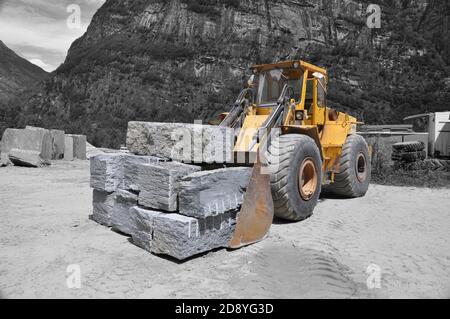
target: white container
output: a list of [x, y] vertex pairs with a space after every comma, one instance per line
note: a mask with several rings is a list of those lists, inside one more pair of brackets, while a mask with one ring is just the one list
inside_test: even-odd
[[438, 113], [430, 114], [429, 128], [430, 140], [430, 153], [437, 156], [446, 157], [450, 157], [450, 112], [440, 112]]

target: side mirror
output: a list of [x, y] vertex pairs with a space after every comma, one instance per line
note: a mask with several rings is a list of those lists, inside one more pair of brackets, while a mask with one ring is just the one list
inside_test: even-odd
[[325, 76], [322, 74], [318, 72], [316, 72], [312, 74], [315, 78], [321, 80], [322, 78], [323, 80]]
[[255, 77], [255, 75], [253, 75], [249, 78], [248, 83], [248, 87], [252, 87], [254, 83]]
[[316, 78], [317, 79], [319, 84], [323, 89], [325, 93], [327, 93], [327, 89], [325, 81], [325, 76], [322, 74], [318, 72], [316, 72], [312, 74], [314, 78]]

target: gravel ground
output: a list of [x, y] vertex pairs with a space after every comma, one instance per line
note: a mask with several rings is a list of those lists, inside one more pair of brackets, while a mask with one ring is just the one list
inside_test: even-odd
[[[58, 162], [47, 168], [29, 169], [14, 167], [0, 168], [0, 298], [274, 298], [450, 298], [450, 189], [435, 190], [404, 187], [390, 187], [373, 185], [365, 198], [352, 200], [325, 198], [319, 204], [313, 217], [302, 223], [285, 223], [275, 220], [270, 237], [261, 243], [235, 251], [221, 250], [181, 263], [152, 255], [132, 245], [128, 239], [88, 220], [91, 209], [91, 196], [88, 162]], [[67, 267], [74, 264], [81, 266], [81, 289], [69, 289], [67, 285]], [[371, 265], [380, 270], [381, 288], [369, 289], [367, 283], [369, 276], [367, 269]]]

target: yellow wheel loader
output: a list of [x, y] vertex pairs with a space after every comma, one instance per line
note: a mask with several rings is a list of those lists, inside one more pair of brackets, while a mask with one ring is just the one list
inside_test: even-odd
[[368, 190], [371, 176], [371, 163], [368, 145], [362, 137], [356, 134], [356, 128], [359, 123], [357, 119], [346, 114], [338, 112], [326, 106], [328, 75], [326, 70], [300, 60], [252, 66], [253, 74], [246, 89], [242, 91], [230, 112], [221, 117], [221, 126], [234, 128], [237, 132], [234, 150], [235, 160], [239, 163], [255, 163], [252, 177], [246, 192], [241, 210], [238, 215], [236, 231], [230, 243], [230, 248], [237, 248], [258, 242], [266, 237], [272, 224], [274, 216], [291, 221], [301, 221], [311, 216], [324, 186], [337, 195], [348, 198], [363, 197]]

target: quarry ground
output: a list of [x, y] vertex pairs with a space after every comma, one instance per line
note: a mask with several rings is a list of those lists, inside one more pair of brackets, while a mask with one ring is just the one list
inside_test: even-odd
[[[89, 187], [89, 162], [55, 162], [50, 168], [30, 169], [14, 167], [0, 168], [0, 298], [293, 298], [450, 298], [450, 190], [403, 187], [393, 187], [373, 185], [365, 198], [352, 200], [322, 198], [313, 217], [302, 223], [286, 223], [275, 221], [269, 238], [258, 244], [235, 251], [220, 250], [182, 263], [152, 255], [134, 246], [124, 237], [90, 221], [92, 193]], [[68, 265], [80, 265], [81, 273], [81, 289], [69, 289], [67, 285]], [[380, 288], [368, 289], [367, 281], [376, 284], [376, 277], [381, 279]]]

